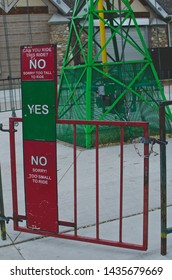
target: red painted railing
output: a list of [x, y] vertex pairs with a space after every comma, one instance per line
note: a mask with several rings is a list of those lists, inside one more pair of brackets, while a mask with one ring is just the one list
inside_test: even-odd
[[[142, 231], [141, 243], [127, 242], [123, 239], [124, 231], [123, 225], [125, 220], [123, 219], [130, 218], [124, 215], [124, 179], [126, 180], [124, 173], [124, 162], [125, 158], [124, 147], [124, 129], [128, 127], [141, 127], [143, 130], [143, 137], [148, 139], [148, 124], [144, 122], [120, 122], [98, 121], [66, 120], [57, 120], [57, 125], [73, 125], [73, 143], [72, 147], [73, 151], [73, 161], [72, 159], [73, 171], [72, 179], [69, 183], [73, 185], [73, 193], [71, 194], [73, 198], [73, 207], [72, 220], [68, 221], [58, 219], [57, 223], [58, 225], [58, 229], [57, 233], [54, 233], [39, 229], [31, 229], [26, 226], [22, 226], [21, 220], [27, 220], [26, 214], [19, 214], [18, 195], [17, 174], [15, 134], [16, 132], [14, 124], [17, 122], [22, 122], [22, 118], [10, 118], [10, 142], [11, 164], [12, 187], [13, 207], [14, 229], [20, 231], [68, 239], [88, 242], [93, 243], [140, 250], [146, 250], [148, 245], [148, 192], [149, 158], [149, 144], [145, 143], [144, 146], [143, 156], [141, 160], [143, 160], [143, 175], [142, 182], [143, 186], [140, 204], [143, 206], [141, 211], [130, 216], [131, 217], [137, 215], [140, 220], [139, 231]], [[112, 126], [120, 128], [120, 138], [119, 149], [120, 153], [119, 168], [119, 197], [117, 198], [118, 202], [114, 201], [113, 205], [119, 204], [119, 217], [106, 221], [100, 220], [100, 212], [102, 212], [100, 200], [100, 161], [99, 130], [99, 126]], [[91, 152], [95, 154], [95, 180], [94, 184], [95, 188], [95, 212], [93, 216], [95, 216], [95, 222], [91, 224], [80, 225], [78, 222], [79, 218], [78, 201], [79, 203], [78, 190], [78, 179], [81, 175], [79, 173], [77, 151], [78, 150], [77, 143], [77, 125], [84, 125], [82, 126], [90, 125], [95, 127], [96, 134], [95, 147]], [[101, 227], [107, 223], [116, 222], [115, 227], [118, 227], [118, 238], [101, 238]], [[89, 227], [95, 228], [95, 234], [87, 236], [81, 235], [79, 231]], [[59, 169], [61, 163], [57, 160], [57, 170]], [[131, 196], [135, 202], [134, 193]], [[113, 164], [114, 157], [112, 154], [112, 166]], [[64, 230], [64, 227], [68, 227], [68, 231]], [[59, 214], [59, 206], [57, 206], [57, 211]], [[133, 227], [132, 231], [134, 232], [137, 230]], [[59, 230], [62, 225], [62, 231]], [[58, 187], [57, 185], [57, 192], [59, 192]], [[135, 174], [136, 178], [139, 174]], [[106, 161], [106, 156], [103, 160]], [[83, 214], [83, 216], [88, 214], [87, 213]], [[135, 152], [133, 148], [133, 153]]]

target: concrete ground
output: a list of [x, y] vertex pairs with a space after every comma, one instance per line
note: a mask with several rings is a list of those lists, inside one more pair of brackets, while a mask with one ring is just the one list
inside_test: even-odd
[[[0, 240], [0, 260], [110, 260], [172, 260], [172, 235], [168, 234], [167, 245], [167, 256], [161, 256], [160, 251], [160, 169], [159, 146], [155, 144], [153, 148], [157, 155], [151, 153], [150, 160], [149, 187], [149, 214], [148, 251], [143, 251], [113, 247], [63, 239], [18, 232], [13, 230], [13, 222], [11, 221], [6, 225], [7, 233], [7, 239], [4, 241]], [[124, 203], [123, 214], [124, 218], [123, 229], [123, 239], [127, 242], [136, 243], [140, 243], [142, 238], [142, 218], [143, 184], [143, 158], [137, 154], [132, 144], [125, 144], [124, 149]], [[104, 147], [100, 149], [100, 218], [101, 224], [100, 229], [102, 238], [107, 238], [111, 240], [118, 237], [119, 215], [119, 145]], [[78, 220], [79, 234], [91, 237], [95, 236], [95, 194], [94, 190], [95, 180], [95, 149], [88, 150], [79, 148], [77, 149], [78, 167]], [[60, 142], [58, 145], [57, 158], [58, 162], [59, 202], [59, 209], [60, 217], [65, 220], [72, 220], [73, 198], [73, 192], [71, 187], [71, 183], [73, 174], [73, 167], [72, 146]], [[5, 209], [6, 216], [12, 216], [11, 185], [9, 145], [9, 134], [4, 132], [0, 132], [0, 158]], [[22, 132], [21, 123], [17, 128], [16, 140], [17, 162], [19, 195], [19, 199], [21, 212], [24, 211], [23, 184], [23, 164], [22, 141]], [[168, 227], [172, 227], [172, 174], [171, 170], [172, 164], [172, 139], [168, 139], [167, 151], [168, 207], [167, 206], [168, 220]], [[8, 119], [11, 113], [0, 113], [0, 123], [3, 123], [4, 128], [8, 128]], [[142, 144], [138, 144], [138, 149], [142, 154]], [[17, 112], [18, 117], [22, 112]], [[73, 230], [69, 228], [69, 233]], [[67, 229], [61, 228], [62, 231]]]

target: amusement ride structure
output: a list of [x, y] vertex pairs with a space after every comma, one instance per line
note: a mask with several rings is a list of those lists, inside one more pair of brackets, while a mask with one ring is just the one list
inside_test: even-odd
[[[58, 118], [62, 119], [109, 120], [125, 120], [129, 121], [136, 120], [143, 120], [151, 123], [155, 123], [159, 101], [165, 99], [164, 92], [154, 67], [151, 57], [133, 12], [131, 8], [129, 0], [76, 0], [71, 21], [69, 37], [61, 77], [59, 88]], [[85, 138], [77, 143], [84, 142], [88, 148], [93, 145], [92, 135], [94, 128], [87, 125], [81, 134], [86, 136]], [[70, 142], [70, 136], [71, 132], [69, 126], [62, 130], [59, 125], [58, 135], [62, 139]], [[125, 54], [128, 47], [135, 54], [136, 59], [132, 60]], [[136, 35], [134, 39], [131, 35], [130, 31], [134, 26]], [[171, 113], [167, 110], [167, 114], [171, 119]]]

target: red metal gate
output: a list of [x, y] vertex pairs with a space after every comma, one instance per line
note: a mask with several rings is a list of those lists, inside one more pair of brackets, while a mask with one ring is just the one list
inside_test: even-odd
[[[149, 143], [143, 144], [143, 157], [138, 158], [138, 162], [133, 161], [133, 153], [136, 151], [130, 149], [131, 145], [125, 145], [124, 141], [125, 129], [137, 127], [142, 131], [142, 137], [148, 138], [148, 124], [144, 122], [124, 122], [90, 121], [57, 120], [57, 125], [69, 125], [73, 126], [73, 145], [67, 146], [57, 141], [57, 172], [58, 176], [57, 191], [58, 200], [57, 209], [57, 232], [51, 232], [46, 229], [44, 224], [44, 229], [31, 228], [27, 226], [27, 218], [24, 202], [26, 198], [24, 188], [24, 178], [22, 185], [21, 180], [22, 174], [20, 174], [21, 170], [22, 162], [17, 163], [18, 149], [22, 149], [21, 145], [16, 145], [16, 139], [17, 135], [15, 127], [15, 122], [22, 123], [22, 118], [10, 118], [10, 143], [11, 163], [12, 185], [13, 209], [14, 229], [22, 232], [26, 232], [93, 243], [140, 250], [146, 250], [148, 242], [148, 191]], [[95, 127], [95, 148], [89, 150], [77, 147], [77, 125], [83, 126], [90, 125]], [[112, 145], [102, 148], [99, 144], [99, 126], [111, 126], [118, 127], [120, 132], [120, 141], [119, 145]]]

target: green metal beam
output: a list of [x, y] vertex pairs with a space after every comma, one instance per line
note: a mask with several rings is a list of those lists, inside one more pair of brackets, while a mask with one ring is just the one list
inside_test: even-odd
[[[58, 107], [58, 117], [63, 119], [67, 118], [76, 119], [80, 118], [88, 120], [95, 119], [101, 119], [103, 120], [107, 118], [113, 120], [119, 119], [124, 120], [128, 120], [132, 119], [128, 112], [124, 103], [138, 100], [146, 106], [152, 111], [155, 110], [155, 116], [158, 110], [158, 102], [166, 99], [162, 86], [160, 82], [147, 47], [130, 5], [129, 0], [122, 0], [116, 1], [108, 0], [104, 0], [103, 6], [103, 10], [98, 10], [98, 0], [83, 1], [75, 0], [74, 12], [71, 21], [69, 36], [60, 79]], [[93, 128], [86, 126], [86, 146], [90, 148], [91, 142], [91, 132]], [[100, 43], [100, 21], [102, 21], [105, 27], [105, 42]], [[137, 58], [133, 60], [126, 56], [126, 51], [128, 47], [135, 53]], [[105, 49], [107, 53], [107, 62], [102, 60], [102, 53]], [[172, 112], [167, 107], [167, 118], [172, 119]], [[131, 32], [134, 25], [136, 37], [133, 37]], [[82, 13], [81, 11], [86, 4], [87, 10]], [[104, 93], [102, 94], [101, 88], [104, 88]], [[113, 56], [110, 51], [113, 47]], [[121, 111], [116, 108], [121, 106]], [[135, 114], [135, 116], [141, 116], [141, 114]], [[110, 103], [106, 102], [109, 97]], [[139, 121], [143, 119], [136, 119]], [[139, 106], [139, 101], [137, 111]]]

